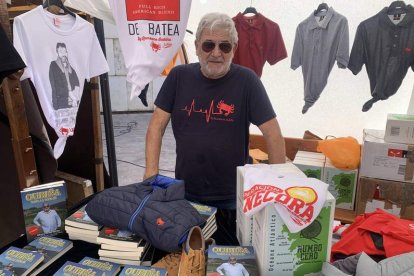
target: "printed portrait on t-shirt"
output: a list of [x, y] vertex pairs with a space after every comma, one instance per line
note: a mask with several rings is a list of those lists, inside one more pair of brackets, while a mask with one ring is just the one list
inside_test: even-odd
[[79, 79], [76, 72], [69, 62], [68, 51], [65, 43], [59, 42], [56, 45], [56, 50], [57, 58], [50, 63], [49, 70], [49, 78], [52, 91], [52, 105], [55, 110], [67, 108], [77, 107], [79, 104], [81, 96], [80, 86], [79, 83]]

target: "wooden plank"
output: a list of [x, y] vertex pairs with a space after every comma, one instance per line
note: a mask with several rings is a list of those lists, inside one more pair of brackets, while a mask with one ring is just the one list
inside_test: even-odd
[[[317, 145], [319, 140], [308, 139], [294, 138], [290, 138], [284, 137], [285, 142], [286, 156], [291, 160], [293, 160], [298, 150], [316, 152]], [[252, 149], [259, 149], [267, 153], [267, 148], [266, 143], [262, 135], [250, 134], [249, 143], [250, 141], [249, 148]]]
[[11, 35], [10, 25], [9, 18], [6, 1], [4, 0], [0, 0], [0, 22], [6, 34], [11, 41], [12, 36]]
[[100, 115], [100, 97], [99, 92], [98, 77], [93, 77], [91, 80], [91, 84], [92, 88], [91, 91], [92, 107], [92, 111], [94, 143], [95, 160], [95, 164], [96, 184], [97, 192], [104, 190], [104, 178], [103, 155], [103, 150], [102, 133]]
[[335, 220], [338, 220], [345, 224], [350, 224], [354, 222], [355, 220], [356, 215], [355, 211], [336, 208], [334, 216]]
[[92, 184], [90, 180], [70, 174], [65, 172], [57, 171], [56, 173], [56, 177], [61, 180], [64, 180], [66, 184], [68, 196], [68, 207], [75, 205], [83, 199], [93, 194], [94, 193]]
[[22, 73], [20, 70], [19, 72], [11, 75], [5, 78], [2, 85], [6, 109], [9, 121], [12, 138], [13, 151], [18, 175], [20, 190], [39, 184], [38, 176], [31, 137], [29, 135], [28, 123], [24, 106], [24, 102], [19, 80]]

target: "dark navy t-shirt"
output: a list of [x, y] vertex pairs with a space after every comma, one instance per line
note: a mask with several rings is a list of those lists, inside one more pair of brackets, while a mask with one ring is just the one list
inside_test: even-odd
[[248, 156], [249, 128], [250, 123], [260, 125], [276, 116], [263, 85], [254, 72], [247, 68], [232, 64], [229, 72], [222, 78], [215, 80], [204, 77], [201, 72], [199, 63], [176, 66], [170, 73], [164, 83], [155, 102], [156, 106], [171, 114], [172, 129], [176, 140], [176, 178], [185, 181], [186, 195], [195, 200], [203, 201], [236, 199], [236, 167], [246, 164]]

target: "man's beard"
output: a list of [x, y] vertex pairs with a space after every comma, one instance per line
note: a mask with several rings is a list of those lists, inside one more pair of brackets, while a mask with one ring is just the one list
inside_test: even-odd
[[216, 67], [214, 64], [209, 64], [209, 62], [219, 61], [219, 62], [223, 60], [222, 58], [215, 59], [213, 58], [209, 58], [206, 62], [202, 61], [199, 57], [199, 60], [201, 67], [202, 72], [208, 77], [211, 78], [220, 78], [226, 74], [229, 70], [230, 68], [231, 62], [225, 62]]

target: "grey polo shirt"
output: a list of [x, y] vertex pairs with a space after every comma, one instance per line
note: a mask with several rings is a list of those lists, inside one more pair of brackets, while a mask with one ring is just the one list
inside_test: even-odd
[[363, 65], [365, 65], [370, 82], [371, 96], [377, 100], [384, 100], [396, 93], [402, 82], [410, 66], [414, 69], [414, 8], [410, 5], [406, 5], [407, 14], [401, 16], [399, 20], [394, 20], [393, 15], [387, 15], [387, 7], [374, 16], [360, 23], [357, 29], [355, 40], [351, 52], [348, 68], [356, 75], [361, 71]]
[[316, 102], [327, 83], [328, 77], [336, 60], [339, 68], [347, 68], [349, 57], [349, 32], [347, 19], [342, 15], [336, 12], [331, 6], [324, 17], [316, 16], [312, 13], [309, 17], [300, 23], [297, 28], [293, 50], [291, 58], [291, 68], [294, 70], [300, 66], [302, 66], [304, 85], [305, 104], [309, 106]]

